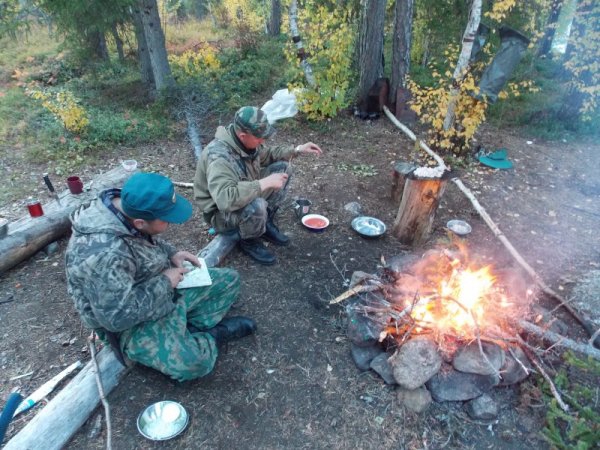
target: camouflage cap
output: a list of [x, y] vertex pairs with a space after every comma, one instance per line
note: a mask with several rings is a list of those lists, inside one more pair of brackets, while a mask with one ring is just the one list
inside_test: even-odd
[[269, 124], [266, 113], [256, 107], [246, 106], [241, 108], [236, 112], [233, 123], [235, 130], [251, 134], [252, 135], [257, 138], [268, 138], [274, 134], [276, 130]]

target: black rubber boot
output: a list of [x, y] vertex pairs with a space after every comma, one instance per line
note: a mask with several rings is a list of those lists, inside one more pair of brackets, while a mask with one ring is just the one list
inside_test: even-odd
[[276, 215], [278, 208], [268, 208], [268, 215], [266, 224], [266, 228], [265, 232], [262, 237], [276, 245], [283, 246], [288, 245], [290, 240], [289, 237], [282, 233], [279, 229], [274, 222], [274, 216]]
[[264, 265], [273, 265], [276, 261], [276, 257], [270, 252], [267, 249], [262, 242], [258, 239], [247, 239], [245, 240], [240, 240], [239, 243], [240, 249], [256, 261]]
[[245, 337], [254, 333], [257, 329], [256, 323], [253, 319], [241, 316], [225, 318], [214, 327], [206, 331], [215, 339], [217, 345], [222, 345], [231, 341]]

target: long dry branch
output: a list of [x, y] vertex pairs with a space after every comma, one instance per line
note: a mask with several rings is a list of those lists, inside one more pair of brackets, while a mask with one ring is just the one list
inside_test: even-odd
[[[549, 287], [528, 263], [522, 257], [494, 222], [478, 201], [472, 192], [464, 185], [460, 179], [454, 178], [452, 181], [467, 197], [488, 226], [513, 257], [527, 272], [542, 291], [560, 303], [583, 327], [589, 335], [594, 337], [594, 346], [600, 347], [600, 337], [596, 334], [596, 330], [592, 323], [584, 318], [561, 296]], [[391, 112], [384, 105], [384, 111], [388, 118], [411, 139], [416, 142], [417, 140], [416, 135], [407, 127], [399, 122]], [[419, 146], [427, 153], [437, 161], [440, 166], [445, 166], [443, 159], [432, 150], [423, 142], [419, 140]]]

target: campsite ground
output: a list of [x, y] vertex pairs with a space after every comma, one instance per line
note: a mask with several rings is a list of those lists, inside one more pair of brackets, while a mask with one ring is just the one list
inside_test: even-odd
[[[183, 383], [174, 382], [152, 370], [137, 365], [108, 397], [112, 408], [113, 448], [412, 448], [549, 448], [538, 433], [544, 425], [545, 411], [541, 392], [531, 380], [513, 387], [495, 389], [492, 394], [502, 407], [498, 419], [486, 424], [469, 419], [460, 404], [434, 404], [422, 415], [411, 413], [397, 402], [394, 387], [385, 385], [373, 372], [359, 373], [351, 359], [343, 306], [328, 306], [329, 300], [346, 290], [352, 271], [376, 272], [383, 261], [405, 252], [419, 254], [425, 250], [402, 247], [390, 232], [379, 240], [364, 240], [349, 228], [351, 217], [343, 208], [348, 202], [360, 202], [364, 214], [380, 217], [390, 229], [397, 211], [389, 196], [393, 163], [409, 159], [414, 145], [385, 118], [372, 122], [343, 117], [314, 126], [297, 120], [283, 125], [273, 141], [278, 144], [297, 144], [309, 140], [320, 144], [326, 153], [317, 160], [307, 156], [294, 161], [295, 173], [289, 198], [304, 197], [312, 200], [312, 210], [330, 217], [331, 225], [324, 233], [310, 233], [297, 221], [290, 206], [281, 212], [278, 225], [293, 239], [289, 248], [272, 248], [280, 261], [272, 267], [257, 266], [236, 249], [227, 258], [224, 265], [238, 269], [242, 277], [242, 294], [232, 313], [255, 317], [260, 328], [256, 336], [229, 345], [209, 378]], [[506, 147], [515, 169], [494, 172], [476, 163], [456, 171], [516, 248], [550, 286], [569, 297], [575, 282], [600, 266], [600, 180], [599, 145], [591, 142], [543, 142], [486, 127], [478, 136], [478, 143], [488, 149]], [[0, 277], [0, 300], [14, 300], [0, 305], [0, 404], [13, 389], [19, 387], [27, 394], [76, 359], [90, 359], [85, 349], [88, 331], [83, 328], [66, 292], [63, 260], [67, 237], [59, 241], [61, 251], [49, 257], [42, 252]], [[434, 223], [432, 236], [425, 248], [449, 243], [444, 225], [451, 218], [465, 219], [474, 227], [467, 239], [471, 251], [501, 268], [516, 265], [458, 188], [449, 183]], [[138, 148], [118, 149], [101, 164], [82, 170], [84, 182], [100, 171], [113, 167], [123, 155], [137, 159], [143, 170], [160, 171], [177, 181], [192, 181], [193, 155], [183, 138]], [[146, 405], [166, 398], [182, 403], [192, 416], [188, 430], [167, 444], [149, 442], [136, 431], [136, 418]], [[166, 237], [182, 249], [200, 250], [211, 238], [197, 211], [186, 225], [170, 227]], [[44, 191], [39, 175], [45, 168], [33, 166], [16, 153], [7, 159], [13, 173], [33, 178], [31, 194]], [[100, 408], [69, 443], [68, 448], [104, 449], [105, 432], [94, 438], [88, 437]], [[2, 214], [17, 216], [23, 214], [23, 193], [0, 206]], [[25, 425], [36, 412], [36, 408], [16, 419], [9, 429], [7, 440]], [[570, 325], [572, 337], [582, 338], [573, 319], [555, 312]], [[543, 297], [539, 301], [549, 309], [556, 305]], [[179, 192], [191, 199], [191, 191], [181, 188]], [[559, 360], [548, 354], [551, 364]]]

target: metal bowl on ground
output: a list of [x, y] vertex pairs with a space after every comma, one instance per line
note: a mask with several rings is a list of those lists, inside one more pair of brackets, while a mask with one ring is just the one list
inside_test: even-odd
[[170, 439], [180, 434], [186, 427], [189, 421], [189, 417], [186, 410], [179, 403], [172, 401], [161, 401], [148, 406], [139, 416], [137, 422], [137, 426], [140, 433], [145, 437], [151, 440], [160, 441]]
[[447, 222], [447, 228], [456, 234], [460, 236], [468, 235], [472, 230], [471, 226], [465, 221], [461, 220], [451, 220]]
[[386, 225], [380, 220], [376, 218], [367, 216], [359, 216], [354, 219], [351, 223], [351, 227], [359, 234], [364, 237], [371, 238], [376, 238], [381, 236], [385, 233], [386, 229]]
[[318, 232], [322, 231], [329, 226], [330, 222], [329, 219], [324, 216], [317, 214], [305, 214], [301, 220], [303, 225], [311, 231]]

